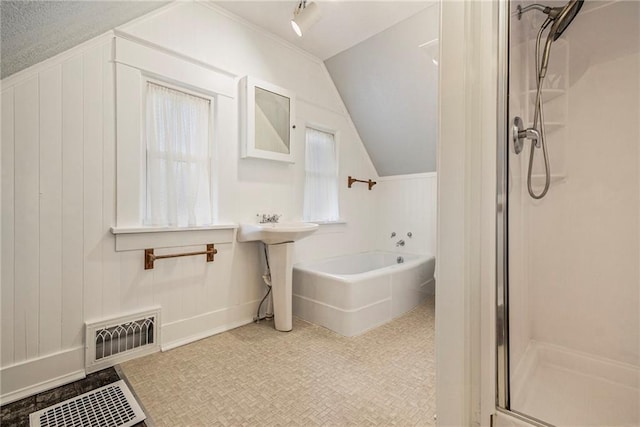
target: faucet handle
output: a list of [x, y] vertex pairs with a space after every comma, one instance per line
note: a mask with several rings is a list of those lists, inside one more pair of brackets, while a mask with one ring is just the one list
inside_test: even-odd
[[390, 238], [392, 238], [396, 236], [396, 232], [392, 232]]
[[412, 238], [412, 232], [408, 232], [407, 235], [407, 237]]

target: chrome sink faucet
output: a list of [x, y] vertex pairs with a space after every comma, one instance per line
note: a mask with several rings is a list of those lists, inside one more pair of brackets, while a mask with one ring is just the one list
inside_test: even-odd
[[278, 223], [279, 220], [282, 215], [280, 214], [270, 214], [272, 215], [264, 214], [260, 214], [256, 215], [260, 218], [260, 223]]
[[400, 240], [396, 243], [396, 247], [402, 246], [403, 248], [405, 244], [405, 241], [402, 239]]

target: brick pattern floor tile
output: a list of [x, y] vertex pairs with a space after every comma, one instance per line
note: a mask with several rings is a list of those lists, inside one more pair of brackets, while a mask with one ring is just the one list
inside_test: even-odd
[[353, 426], [360, 425], [383, 426], [434, 426], [435, 402], [434, 329], [435, 323], [435, 299], [431, 298], [412, 311], [399, 318], [357, 337], [344, 337], [321, 327], [294, 318], [294, 330], [287, 333], [275, 331], [271, 322], [247, 325], [179, 348], [126, 362], [120, 366], [155, 426]]

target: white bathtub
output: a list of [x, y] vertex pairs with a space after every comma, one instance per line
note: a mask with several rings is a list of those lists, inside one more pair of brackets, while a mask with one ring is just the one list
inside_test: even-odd
[[[367, 252], [316, 261], [296, 264], [293, 269], [293, 314], [302, 319], [325, 327], [345, 336], [354, 336], [376, 327], [409, 311], [435, 292], [434, 272], [435, 266], [435, 257], [427, 255], [402, 254], [387, 252]], [[403, 257], [403, 263], [398, 263], [398, 256]]]

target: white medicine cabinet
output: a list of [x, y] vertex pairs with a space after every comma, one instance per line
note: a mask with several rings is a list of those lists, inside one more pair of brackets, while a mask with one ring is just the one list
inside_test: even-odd
[[240, 120], [241, 158], [257, 158], [294, 163], [292, 148], [293, 136], [295, 129], [295, 96], [293, 92], [270, 83], [257, 80], [249, 76], [245, 76], [240, 81]]

